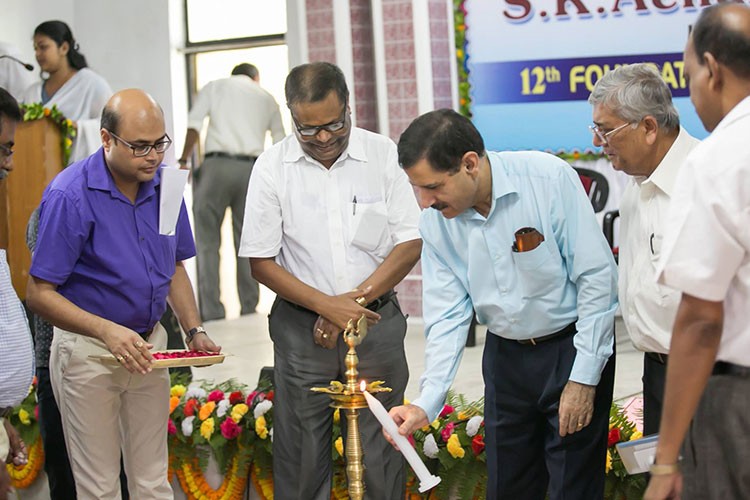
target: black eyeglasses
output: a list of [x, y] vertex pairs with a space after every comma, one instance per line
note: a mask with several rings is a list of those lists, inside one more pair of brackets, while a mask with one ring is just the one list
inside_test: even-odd
[[12, 146], [8, 146], [3, 144], [0, 144], [0, 153], [6, 158], [10, 158], [14, 153]]
[[341, 131], [346, 126], [346, 105], [344, 105], [341, 119], [330, 123], [318, 126], [309, 126], [301, 127], [292, 113], [292, 118], [296, 129], [301, 136], [306, 137], [315, 137], [321, 130], [325, 130], [329, 132], [334, 133]]
[[167, 134], [160, 140], [153, 144], [138, 145], [134, 145], [126, 141], [111, 131], [107, 131], [116, 139], [120, 141], [132, 150], [134, 157], [144, 157], [148, 155], [153, 148], [158, 153], [163, 153], [171, 146], [172, 141]]

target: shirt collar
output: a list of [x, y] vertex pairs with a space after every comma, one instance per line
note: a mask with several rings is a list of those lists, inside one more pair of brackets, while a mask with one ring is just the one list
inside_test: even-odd
[[[130, 203], [130, 202], [119, 190], [116, 186], [110, 171], [106, 164], [102, 146], [99, 150], [87, 159], [87, 188], [109, 192], [112, 197], [121, 199]], [[156, 193], [156, 187], [160, 185], [161, 165], [153, 179], [140, 185], [136, 200], [136, 204], [146, 200]]]
[[681, 166], [687, 154], [693, 146], [692, 138], [684, 128], [680, 127], [680, 131], [677, 137], [667, 153], [652, 174], [647, 178], [640, 178], [640, 185], [652, 184], [671, 197], [674, 186]]
[[[349, 157], [356, 161], [367, 162], [367, 157], [364, 145], [364, 131], [358, 128], [352, 127], [350, 134], [349, 141], [347, 149], [343, 151], [332, 167], [333, 168], [336, 164], [345, 160]], [[293, 163], [298, 161], [304, 157], [309, 163], [319, 164], [319, 162], [308, 155], [302, 149], [299, 140], [294, 133], [283, 159], [284, 162]]]
[[[510, 194], [518, 192], [517, 188], [508, 175], [501, 157], [498, 153], [492, 152], [486, 152], [487, 158], [490, 164], [492, 187], [492, 204], [487, 219], [492, 215], [499, 199]], [[485, 219], [475, 210], [471, 209], [466, 211], [462, 214], [470, 218], [476, 218]]]
[[733, 108], [727, 114], [719, 123], [711, 133], [711, 135], [715, 134], [718, 131], [729, 126], [734, 122], [750, 114], [750, 95], [741, 101]]

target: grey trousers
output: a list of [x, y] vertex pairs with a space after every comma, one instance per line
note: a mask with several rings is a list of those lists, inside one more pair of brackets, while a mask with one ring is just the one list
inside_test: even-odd
[[[200, 169], [198, 177], [195, 181], [193, 209], [194, 213], [197, 257], [198, 287], [199, 306], [202, 319], [206, 321], [225, 318], [225, 309], [220, 300], [219, 271], [219, 251], [221, 240], [221, 227], [227, 207], [231, 207], [235, 255], [238, 255], [244, 216], [247, 190], [253, 163], [232, 159], [215, 157], [206, 159]], [[236, 280], [241, 310], [241, 314], [249, 314], [255, 311], [259, 298], [259, 285], [251, 276], [249, 259], [236, 257]]]
[[710, 376], [710, 378], [691, 424], [683, 446], [682, 470], [684, 478], [682, 500], [744, 500], [750, 498], [750, 378], [728, 375]]
[[[326, 386], [333, 380], [344, 381], [346, 345], [340, 339], [337, 349], [327, 350], [313, 343], [312, 328], [318, 315], [277, 298], [269, 316], [269, 329], [274, 345], [274, 377], [275, 381], [273, 461], [274, 497], [279, 500], [329, 500], [331, 495], [332, 471], [332, 438], [333, 410], [327, 395], [310, 392], [311, 387]], [[364, 342], [357, 348], [359, 377], [368, 381], [383, 380], [394, 392], [376, 395], [387, 409], [403, 403], [404, 393], [408, 378], [408, 368], [403, 344], [407, 323], [394, 297], [377, 311], [381, 316], [380, 322], [371, 328]], [[370, 411], [360, 410], [359, 423], [364, 453], [366, 498], [376, 500], [403, 499], [405, 494], [405, 473], [403, 456], [382, 437], [381, 427]], [[346, 420], [342, 411], [341, 422]]]

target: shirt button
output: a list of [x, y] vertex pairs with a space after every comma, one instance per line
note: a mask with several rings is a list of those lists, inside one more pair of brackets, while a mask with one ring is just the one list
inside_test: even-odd
[[501, 291], [502, 294], [506, 294], [508, 290], [506, 289], [508, 288], [502, 288]]
[[517, 323], [517, 319], [515, 318], [511, 318], [511, 323], [515, 324]]

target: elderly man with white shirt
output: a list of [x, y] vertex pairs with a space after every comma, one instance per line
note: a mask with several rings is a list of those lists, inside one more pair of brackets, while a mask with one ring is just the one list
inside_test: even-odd
[[655, 274], [674, 185], [681, 167], [689, 153], [699, 142], [680, 126], [679, 115], [673, 104], [670, 89], [653, 66], [641, 63], [620, 67], [606, 74], [598, 81], [589, 98], [589, 103], [593, 105], [593, 144], [601, 147], [612, 163], [614, 169], [625, 172], [630, 178], [620, 204], [619, 300], [625, 327], [636, 348], [644, 352], [643, 378], [644, 410], [644, 435], [658, 432], [663, 400], [666, 369], [672, 328], [680, 299], [680, 292], [656, 283]]
[[[407, 179], [398, 164], [396, 146], [390, 139], [352, 126], [346, 81], [339, 67], [321, 62], [294, 67], [286, 79], [286, 98], [294, 123], [294, 133], [258, 157], [250, 182], [240, 256], [249, 257], [254, 277], [278, 294], [269, 316], [269, 331], [274, 344], [274, 375], [275, 381], [273, 463], [275, 499], [328, 500], [331, 495], [332, 464], [331, 457], [332, 411], [327, 397], [309, 392], [311, 387], [328, 385], [331, 380], [344, 380], [346, 346], [339, 336], [348, 321], [365, 315], [372, 324], [367, 338], [358, 348], [360, 378], [370, 381], [385, 380], [394, 392], [377, 395], [387, 408], [402, 403], [409, 374], [403, 344], [407, 323], [392, 290], [418, 261], [422, 246], [418, 230], [419, 207]], [[369, 411], [359, 415], [364, 453], [366, 499], [404, 499], [405, 478], [403, 457], [384, 440], [379, 423]]]

